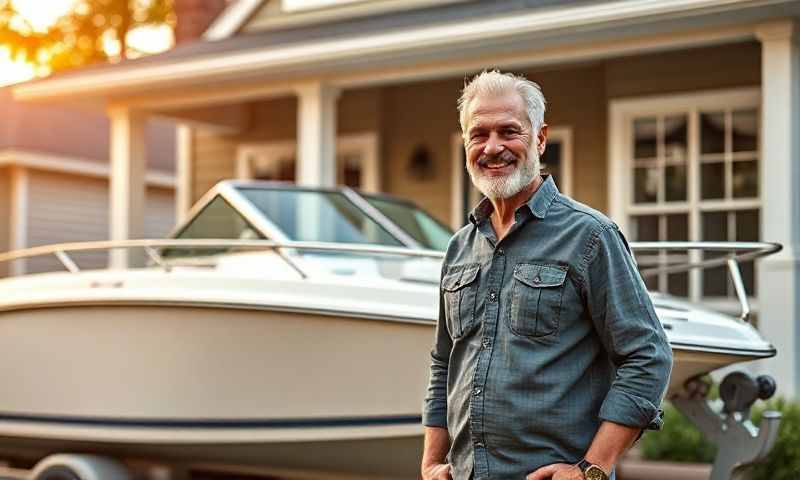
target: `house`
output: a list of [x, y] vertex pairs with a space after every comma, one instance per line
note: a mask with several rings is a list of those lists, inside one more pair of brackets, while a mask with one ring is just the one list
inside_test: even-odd
[[[104, 114], [60, 106], [21, 103], [12, 99], [10, 88], [1, 88], [0, 93], [0, 252], [56, 243], [101, 240], [109, 238], [109, 185], [111, 170], [109, 163], [109, 123]], [[150, 237], [164, 237], [174, 225], [174, 155], [175, 128], [170, 122], [155, 120], [148, 122], [145, 129], [148, 162], [144, 178], [145, 186], [144, 235]], [[0, 264], [0, 275], [32, 273], [63, 268], [55, 257], [42, 257]], [[107, 253], [93, 252], [76, 255], [75, 259], [81, 268], [101, 267], [106, 264]]]
[[[110, 66], [88, 68], [17, 86], [13, 93], [18, 100], [77, 103], [106, 111], [110, 118], [112, 239], [123, 239], [144, 233], [141, 196], [146, 184], [143, 123], [155, 115], [179, 121], [177, 199], [181, 213], [218, 180], [235, 177], [291, 180], [306, 185], [346, 184], [410, 198], [456, 227], [477, 197], [465, 177], [455, 102], [466, 77], [490, 66], [517, 71], [540, 83], [550, 104], [546, 118], [552, 133], [545, 162], [564, 192], [609, 214], [633, 240], [767, 240], [783, 243], [784, 251], [744, 270], [745, 283], [755, 302], [760, 330], [778, 347], [779, 355], [762, 366], [777, 377], [783, 394], [800, 394], [800, 293], [797, 245], [800, 234], [800, 172], [800, 50], [797, 29], [800, 0], [238, 0], [230, 3], [206, 31], [204, 41], [190, 43], [163, 54]], [[737, 305], [723, 270], [664, 275], [651, 281], [650, 287], [729, 309]], [[125, 251], [113, 258], [115, 267], [128, 264]]]

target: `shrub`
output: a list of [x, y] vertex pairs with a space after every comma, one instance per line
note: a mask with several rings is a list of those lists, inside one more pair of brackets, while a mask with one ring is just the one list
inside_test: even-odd
[[797, 480], [800, 476], [800, 401], [789, 402], [783, 399], [777, 399], [758, 406], [753, 413], [754, 423], [758, 425], [762, 414], [766, 410], [774, 410], [781, 411], [783, 415], [776, 444], [764, 462], [756, 465], [751, 470], [751, 480]]
[[671, 404], [664, 402], [664, 424], [662, 430], [658, 432], [648, 432], [642, 437], [641, 446], [642, 454], [645, 459], [684, 462], [691, 462], [708, 463], [713, 462], [716, 452], [716, 447], [705, 439], [699, 430]]

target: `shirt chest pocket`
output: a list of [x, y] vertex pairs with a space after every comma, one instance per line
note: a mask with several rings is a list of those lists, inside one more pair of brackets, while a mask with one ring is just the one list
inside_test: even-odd
[[529, 337], [542, 337], [555, 334], [558, 330], [561, 305], [567, 271], [567, 267], [556, 265], [526, 264], [518, 264], [515, 269], [510, 312], [509, 317], [509, 325], [512, 331], [518, 335]]
[[477, 264], [460, 265], [447, 268], [442, 278], [443, 300], [445, 304], [445, 310], [447, 325], [452, 338], [458, 338], [462, 336], [471, 328], [474, 323], [476, 301], [478, 286], [478, 274], [481, 266]]

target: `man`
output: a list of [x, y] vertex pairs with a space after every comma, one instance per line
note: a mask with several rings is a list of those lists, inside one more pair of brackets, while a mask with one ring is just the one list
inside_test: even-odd
[[647, 429], [660, 429], [662, 415], [658, 407], [665, 391], [672, 363], [671, 350], [624, 238], [615, 224], [603, 215], [559, 193], [551, 177], [540, 175], [539, 157], [546, 147], [545, 102], [538, 85], [515, 75], [491, 71], [480, 73], [465, 88], [458, 105], [467, 158], [466, 166], [474, 184], [486, 197], [470, 214], [470, 223], [455, 234], [447, 251], [442, 272], [439, 319], [432, 353], [431, 376], [423, 414], [426, 435], [421, 474], [425, 480], [524, 480], [600, 480], [611, 478], [619, 456]]

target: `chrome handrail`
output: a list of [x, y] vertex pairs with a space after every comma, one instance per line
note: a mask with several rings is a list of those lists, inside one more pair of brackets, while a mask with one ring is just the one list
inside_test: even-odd
[[[162, 256], [157, 249], [170, 248], [199, 249], [206, 248], [233, 248], [243, 250], [272, 250], [304, 279], [309, 276], [286, 254], [285, 250], [335, 252], [440, 259], [444, 258], [444, 251], [373, 245], [333, 243], [259, 240], [207, 239], [144, 239], [136, 240], [79, 242], [40, 246], [0, 254], [0, 264], [21, 259], [50, 255], [54, 255], [69, 272], [76, 273], [82, 271], [68, 253], [92, 251], [142, 248], [151, 260], [167, 272], [171, 267], [170, 261]], [[698, 250], [706, 252], [729, 253], [720, 257], [701, 261], [643, 269], [640, 275], [647, 277], [663, 273], [676, 273], [697, 269], [705, 269], [724, 265], [728, 268], [741, 309], [740, 319], [747, 321], [751, 313], [738, 262], [749, 261], [776, 253], [782, 249], [782, 244], [766, 242], [667, 242], [630, 242], [630, 248], [634, 251], [675, 251]]]

